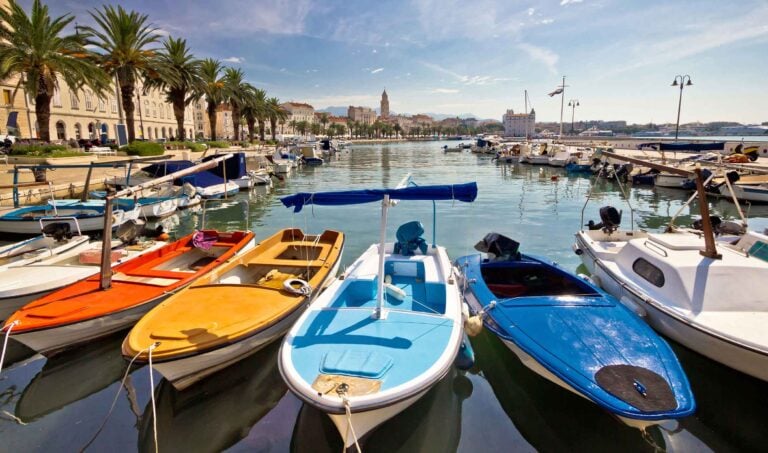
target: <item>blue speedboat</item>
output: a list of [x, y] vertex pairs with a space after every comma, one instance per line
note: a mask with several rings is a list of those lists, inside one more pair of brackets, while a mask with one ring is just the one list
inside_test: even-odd
[[396, 243], [385, 242], [386, 212], [391, 200], [445, 200], [474, 201], [477, 191], [476, 183], [467, 184], [319, 193], [302, 193], [281, 199], [285, 205], [300, 210], [304, 204], [342, 205], [382, 201], [381, 242], [370, 246], [347, 270], [343, 277], [331, 284], [310, 306], [285, 337], [279, 356], [280, 371], [289, 388], [306, 403], [328, 414], [349, 448], [363, 436], [419, 399], [448, 373], [457, 357], [463, 341], [462, 302], [457, 281], [445, 249], [422, 239], [423, 228], [419, 222], [410, 222], [398, 228]]
[[688, 416], [695, 411], [695, 402], [686, 376], [669, 345], [644, 322], [615, 299], [592, 284], [586, 278], [578, 277], [543, 259], [521, 254], [515, 241], [492, 232], [476, 245], [477, 250], [488, 252], [489, 259], [479, 254], [459, 258], [456, 263], [463, 273], [465, 296], [471, 312], [480, 313], [484, 326], [498, 336], [530, 369], [553, 382], [591, 401], [617, 416], [628, 425], [642, 428], [668, 420]]

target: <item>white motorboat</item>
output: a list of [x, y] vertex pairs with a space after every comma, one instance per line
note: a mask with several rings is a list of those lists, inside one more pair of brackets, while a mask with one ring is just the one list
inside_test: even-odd
[[[78, 200], [74, 202], [54, 202], [55, 205], [44, 205], [23, 207], [11, 211], [0, 216], [0, 233], [6, 233], [24, 235], [37, 235], [40, 231], [40, 219], [65, 223], [72, 225], [77, 221], [78, 229], [84, 232], [102, 231], [104, 224], [104, 201], [94, 200], [82, 202]], [[117, 209], [112, 212], [113, 227], [115, 228], [128, 221], [138, 219], [140, 215], [139, 207], [129, 210]]]
[[553, 145], [547, 154], [551, 155], [548, 160], [548, 165], [556, 167], [565, 167], [567, 163], [571, 160], [571, 156], [576, 152], [564, 146], [558, 145]]
[[63, 224], [65, 229], [55, 232], [61, 226], [54, 224], [48, 224], [53, 226], [48, 227], [45, 233], [33, 238], [0, 247], [0, 272], [12, 267], [22, 266], [43, 260], [63, 253], [87, 243], [89, 241], [89, 237], [80, 233], [73, 235], [69, 234], [69, 224]]

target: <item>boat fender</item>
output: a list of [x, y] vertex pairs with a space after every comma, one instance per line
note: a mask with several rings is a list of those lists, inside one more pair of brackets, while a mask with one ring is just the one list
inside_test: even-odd
[[391, 276], [386, 274], [385, 279], [384, 287], [386, 294], [400, 301], [404, 301], [407, 296], [406, 292], [402, 289], [391, 283]]
[[286, 279], [283, 284], [285, 290], [293, 294], [299, 295], [303, 295], [307, 296], [311, 293], [312, 289], [310, 285], [306, 281], [296, 278], [292, 278], [290, 279]]
[[468, 318], [464, 324], [465, 331], [468, 335], [473, 337], [478, 335], [482, 331], [483, 325], [483, 317], [486, 315], [487, 311], [493, 309], [496, 305], [496, 301], [492, 301], [475, 315]]

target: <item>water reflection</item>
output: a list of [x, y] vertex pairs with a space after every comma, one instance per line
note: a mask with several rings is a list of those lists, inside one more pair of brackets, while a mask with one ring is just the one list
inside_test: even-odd
[[[246, 436], [250, 428], [272, 409], [288, 390], [277, 369], [277, 353], [279, 349], [279, 341], [268, 347], [183, 391], [177, 391], [166, 379], [161, 382], [155, 392], [159, 451], [191, 451], [214, 452], [228, 448]], [[148, 405], [143, 412], [139, 429], [139, 451], [154, 452], [152, 407]]]

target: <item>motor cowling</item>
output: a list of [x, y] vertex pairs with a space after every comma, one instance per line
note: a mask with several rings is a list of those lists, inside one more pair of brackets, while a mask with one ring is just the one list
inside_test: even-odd
[[519, 246], [520, 245], [517, 241], [495, 232], [492, 232], [485, 235], [483, 239], [474, 246], [476, 250], [491, 255], [494, 260], [507, 260], [520, 259]]
[[599, 214], [601, 219], [601, 223], [595, 223], [591, 219], [586, 226], [591, 230], [600, 230], [600, 229], [609, 234], [617, 230], [621, 222], [622, 212], [611, 206], [605, 206], [599, 209]]
[[73, 235], [71, 231], [70, 223], [60, 222], [46, 224], [43, 228], [43, 234], [47, 236], [53, 237], [55, 241], [60, 242], [66, 239], [71, 239]]

